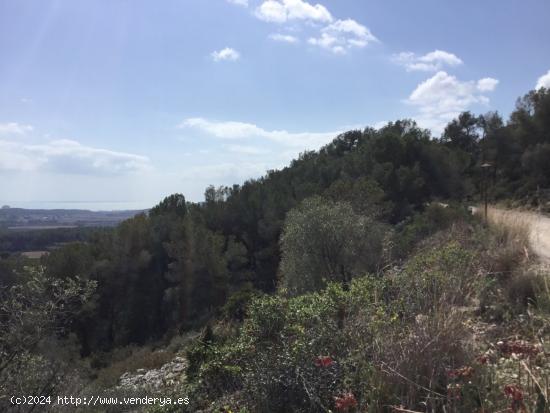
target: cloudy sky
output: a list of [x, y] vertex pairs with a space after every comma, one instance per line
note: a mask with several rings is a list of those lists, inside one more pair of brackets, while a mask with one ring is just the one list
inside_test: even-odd
[[97, 209], [149, 207], [169, 193], [183, 192], [189, 200], [201, 201], [206, 185], [233, 184], [283, 166], [305, 149], [317, 149], [343, 130], [380, 125], [389, 120], [413, 118], [437, 136], [447, 121], [466, 109], [480, 114], [495, 109], [507, 117], [517, 97], [536, 87], [550, 86], [550, 3], [546, 0], [414, 0], [323, 0], [319, 3], [300, 0], [0, 0], [0, 203], [16, 206], [79, 206]]

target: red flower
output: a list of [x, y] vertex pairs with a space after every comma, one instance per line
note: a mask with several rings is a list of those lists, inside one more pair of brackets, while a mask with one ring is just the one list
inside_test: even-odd
[[349, 411], [349, 409], [357, 406], [357, 401], [353, 393], [349, 392], [345, 393], [338, 397], [334, 397], [336, 410], [340, 412], [345, 412]]
[[318, 356], [315, 361], [315, 365], [318, 367], [327, 367], [331, 366], [334, 362], [334, 360], [329, 356]]

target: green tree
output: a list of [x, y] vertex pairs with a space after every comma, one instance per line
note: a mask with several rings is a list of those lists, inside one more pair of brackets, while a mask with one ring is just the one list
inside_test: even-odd
[[442, 140], [451, 146], [459, 148], [473, 156], [476, 155], [479, 138], [479, 119], [470, 112], [464, 112], [459, 115], [457, 119], [452, 120], [446, 127], [444, 131]]
[[85, 304], [90, 300], [96, 287], [96, 282], [82, 280], [77, 277], [60, 280], [46, 276], [42, 267], [26, 267], [22, 273], [18, 274], [18, 282], [10, 288], [0, 288], [0, 410], [9, 411], [9, 395], [21, 394], [30, 395], [51, 395], [62, 382], [65, 372], [60, 370], [69, 368], [59, 363], [59, 349], [54, 352], [43, 352], [45, 342], [49, 340], [60, 340], [66, 337], [72, 324]]
[[290, 296], [320, 289], [329, 281], [340, 281], [346, 286], [353, 277], [376, 269], [380, 262], [384, 232], [382, 226], [371, 219], [357, 214], [349, 203], [333, 202], [316, 196], [305, 200], [296, 208], [288, 213], [280, 240], [282, 253], [280, 268], [281, 278], [281, 286]]
[[187, 207], [185, 197], [181, 194], [173, 194], [169, 196], [164, 198], [164, 200], [150, 210], [149, 215], [154, 216], [165, 214], [172, 214], [181, 217], [185, 216], [187, 211]]

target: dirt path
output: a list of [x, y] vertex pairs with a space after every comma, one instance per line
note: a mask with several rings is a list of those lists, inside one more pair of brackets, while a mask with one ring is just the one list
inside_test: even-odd
[[[537, 254], [542, 262], [550, 265], [550, 218], [546, 216], [533, 212], [529, 212], [513, 210], [505, 210], [494, 208], [489, 208], [489, 219], [497, 222], [507, 222], [513, 225], [526, 225], [529, 230], [529, 238], [532, 250]], [[476, 209], [476, 213], [482, 213], [481, 209]]]

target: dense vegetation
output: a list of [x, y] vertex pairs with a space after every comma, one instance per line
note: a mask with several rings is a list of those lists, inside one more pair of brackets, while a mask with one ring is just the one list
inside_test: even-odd
[[33, 250], [47, 250], [48, 248], [55, 247], [70, 242], [85, 242], [99, 229], [91, 227], [77, 227], [73, 228], [38, 229], [25, 231], [21, 230], [0, 230], [0, 253], [7, 257], [12, 253]]
[[[72, 342], [82, 357], [90, 357], [97, 368], [105, 365], [105, 353], [130, 344], [143, 344], [203, 326], [214, 317], [244, 321], [241, 331], [226, 342], [196, 348], [190, 354], [190, 377], [198, 379], [196, 391], [213, 398], [244, 391], [244, 404], [259, 411], [327, 411], [335, 402], [380, 411], [387, 405], [417, 406], [427, 401], [426, 393], [446, 393], [446, 369], [472, 364], [472, 353], [462, 346], [460, 326], [445, 314], [446, 307], [471, 305], [468, 299], [497, 291], [480, 284], [471, 270], [488, 244], [459, 232], [454, 233], [463, 243], [444, 239], [432, 250], [416, 256], [419, 241], [459, 221], [468, 232], [462, 208], [426, 207], [435, 201], [450, 203], [475, 202], [486, 187], [492, 200], [511, 199], [544, 207], [550, 182], [550, 91], [541, 88], [522, 97], [506, 123], [496, 112], [476, 117], [467, 111], [451, 122], [439, 139], [409, 120], [397, 121], [377, 130], [370, 128], [343, 133], [319, 151], [305, 152], [288, 167], [233, 187], [207, 188], [204, 203], [188, 203], [182, 194], [172, 194], [148, 212], [123, 222], [111, 231], [96, 232], [84, 242], [68, 244], [45, 257], [39, 270], [24, 268], [15, 256], [0, 260], [2, 304], [0, 320], [9, 327], [15, 310], [10, 306], [26, 288], [39, 288], [33, 295], [48, 297], [48, 283], [58, 288], [59, 301], [22, 302], [17, 314], [35, 314], [35, 305], [47, 306], [51, 314], [40, 338], [30, 338], [28, 349], [16, 349], [9, 341], [0, 352], [0, 378], [16, 367], [10, 353], [29, 354], [26, 364], [38, 350], [37, 343], [45, 337]], [[386, 369], [398, 371], [425, 390], [418, 390], [381, 373]], [[425, 364], [406, 365], [425, 344], [431, 355]], [[449, 400], [429, 399], [430, 408], [439, 411]], [[319, 357], [327, 357], [325, 370], [311, 362]], [[457, 404], [455, 411], [471, 411], [470, 407]], [[68, 317], [64, 301], [74, 306]], [[403, 269], [393, 274], [391, 269], [401, 264]]]
[[[502, 412], [548, 412], [546, 384], [550, 364], [543, 345], [550, 335], [550, 291], [544, 289], [543, 274], [525, 271], [524, 247], [526, 240], [513, 231], [501, 228], [490, 232], [473, 218], [435, 206], [428, 214], [442, 217], [437, 233], [423, 241], [420, 248], [400, 267], [389, 268], [381, 274], [354, 278], [348, 285], [335, 282], [316, 292], [290, 297], [280, 294], [257, 297], [250, 303], [247, 316], [240, 328], [233, 329], [224, 321], [214, 325], [188, 351], [188, 386], [181, 391], [195, 402], [190, 410], [258, 412]], [[516, 317], [528, 311], [530, 317]]]

